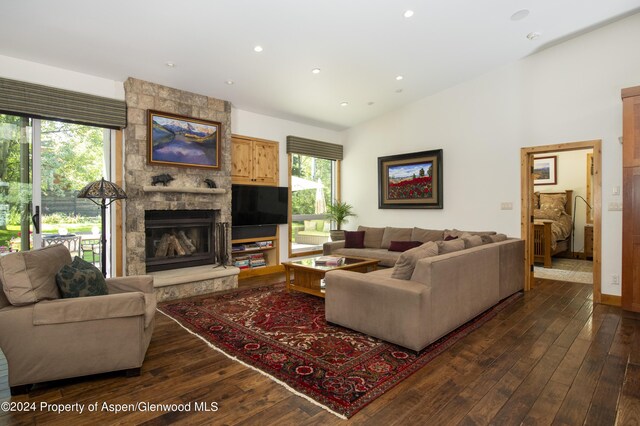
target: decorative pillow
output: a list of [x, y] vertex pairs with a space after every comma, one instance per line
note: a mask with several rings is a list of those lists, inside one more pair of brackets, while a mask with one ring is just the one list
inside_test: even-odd
[[494, 237], [491, 235], [482, 235], [481, 237], [480, 235], [483, 244], [488, 244], [493, 243], [492, 237]]
[[449, 241], [454, 240], [459, 238], [459, 236], [446, 235], [444, 239], [444, 241]]
[[469, 236], [462, 239], [464, 243], [465, 249], [474, 247], [479, 246], [483, 244], [482, 236], [476, 235], [471, 235], [473, 236]]
[[438, 241], [443, 240], [444, 236], [444, 230], [435, 230], [425, 229], [414, 227], [411, 234], [411, 240], [416, 241], [426, 242], [431, 241]]
[[0, 277], [5, 295], [10, 303], [15, 306], [21, 306], [35, 303], [41, 300], [49, 300], [61, 298], [56, 284], [55, 275], [62, 265], [71, 264], [71, 257], [67, 248], [62, 243], [44, 248], [28, 251], [12, 253], [0, 257]]
[[409, 241], [411, 237], [412, 228], [406, 228], [386, 227], [384, 231], [382, 240], [381, 244], [381, 248], [388, 249], [390, 245], [391, 241]]
[[322, 232], [324, 228], [324, 220], [315, 220], [315, 230], [319, 232]]
[[83, 260], [76, 256], [71, 265], [64, 265], [55, 276], [57, 285], [63, 298], [69, 298], [104, 295], [108, 294], [108, 290], [105, 279], [100, 270], [93, 265]]
[[402, 252], [421, 246], [423, 243], [419, 241], [391, 241], [389, 247], [388, 251], [401, 252]]
[[330, 221], [326, 220], [328, 221], [324, 221], [322, 232], [330, 233], [330, 228], [331, 224]]
[[365, 231], [344, 231], [345, 237], [345, 244], [344, 248], [365, 248], [364, 242], [365, 240], [365, 235], [366, 235]]
[[382, 239], [384, 234], [385, 228], [368, 227], [364, 226], [358, 226], [358, 231], [365, 231], [365, 237], [364, 244], [365, 248], [381, 248]]
[[394, 267], [391, 278], [402, 279], [406, 280], [410, 279], [412, 275], [418, 260], [424, 258], [438, 255], [438, 245], [434, 242], [428, 242], [404, 252], [399, 257]]
[[555, 220], [554, 221], [559, 219], [562, 213], [562, 211], [558, 209], [534, 209], [533, 213], [534, 219], [553, 220]]
[[309, 231], [315, 231], [316, 229], [316, 225], [315, 221], [311, 220], [304, 220], [304, 231], [308, 232]]
[[504, 234], [496, 234], [489, 237], [492, 239], [492, 242], [499, 242], [507, 240], [507, 236]]
[[465, 232], [455, 229], [444, 229], [443, 240], [448, 242], [447, 237], [451, 237], [449, 240], [455, 237], [459, 237]]
[[453, 252], [463, 250], [465, 249], [465, 245], [463, 239], [455, 239], [448, 241], [441, 241], [437, 242], [438, 250], [438, 254], [444, 254]]

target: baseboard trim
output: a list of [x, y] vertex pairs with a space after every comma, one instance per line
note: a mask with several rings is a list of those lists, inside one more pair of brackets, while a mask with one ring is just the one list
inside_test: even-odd
[[600, 301], [601, 304], [609, 305], [619, 307], [621, 306], [621, 296], [611, 295], [605, 294], [601, 294]]

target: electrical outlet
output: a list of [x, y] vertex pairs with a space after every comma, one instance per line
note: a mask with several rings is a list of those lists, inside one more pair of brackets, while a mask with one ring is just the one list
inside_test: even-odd
[[615, 274], [611, 275], [611, 284], [614, 285], [619, 285], [620, 283], [619, 275]]

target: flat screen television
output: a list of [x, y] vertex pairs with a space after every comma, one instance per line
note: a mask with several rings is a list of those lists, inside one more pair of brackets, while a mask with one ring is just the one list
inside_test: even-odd
[[251, 226], [262, 225], [285, 224], [288, 220], [288, 187], [281, 187], [250, 185], [232, 185], [232, 226]]

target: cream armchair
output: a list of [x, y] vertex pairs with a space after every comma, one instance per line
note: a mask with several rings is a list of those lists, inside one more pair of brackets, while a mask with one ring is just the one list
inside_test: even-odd
[[71, 263], [71, 257], [67, 248], [61, 244], [36, 250], [11, 254], [0, 257], [0, 280], [2, 287], [0, 294], [0, 348], [7, 359], [9, 382], [12, 395], [27, 392], [32, 384], [65, 378], [123, 370], [129, 375], [139, 375], [142, 364], [153, 332], [156, 303], [153, 286], [153, 278], [149, 276], [138, 276], [106, 279], [109, 295], [61, 299], [55, 281], [55, 274], [63, 265]]

